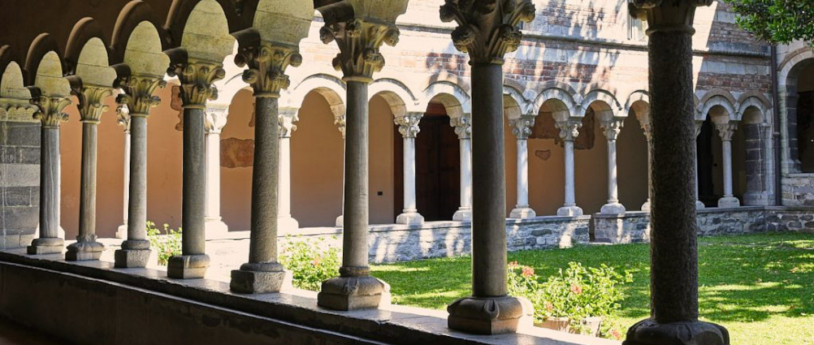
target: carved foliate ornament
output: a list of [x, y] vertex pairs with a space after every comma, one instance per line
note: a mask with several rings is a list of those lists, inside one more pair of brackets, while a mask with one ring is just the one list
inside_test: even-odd
[[454, 127], [454, 130], [459, 139], [464, 140], [462, 139], [467, 139], [471, 138], [471, 115], [467, 114], [459, 117], [451, 118], [450, 125]]
[[629, 13], [635, 17], [647, 16], [648, 28], [647, 33], [662, 31], [680, 31], [694, 33], [693, 23], [695, 8], [699, 6], [708, 6], [712, 4], [713, 0], [628, 0]]
[[344, 114], [340, 114], [342, 115], [335, 115], [334, 120], [334, 125], [336, 125], [341, 134], [343, 139], [345, 139], [346, 133], [346, 119]]
[[731, 141], [733, 136], [737, 129], [738, 123], [736, 122], [729, 122], [725, 123], [716, 123], [715, 126], [720, 136], [722, 141]]
[[524, 115], [518, 118], [509, 120], [509, 124], [515, 137], [520, 140], [527, 140], [532, 133], [532, 129], [535, 123], [535, 117], [532, 115]]
[[489, 63], [502, 64], [504, 55], [509, 52], [515, 51], [520, 43], [522, 35], [517, 26], [520, 22], [531, 22], [535, 16], [535, 7], [531, 0], [445, 0], [445, 4], [440, 7], [440, 17], [443, 22], [456, 21], [459, 25], [451, 34], [454, 45], [458, 50], [470, 54], [471, 63]]
[[114, 93], [112, 88], [93, 86], [82, 86], [82, 87], [72, 92], [77, 96], [78, 102], [78, 110], [80, 114], [80, 120], [85, 123], [99, 124], [102, 114], [108, 110], [108, 106], [104, 104], [104, 98], [110, 96]]
[[56, 97], [36, 96], [31, 99], [31, 104], [37, 105], [38, 109], [33, 115], [33, 118], [41, 121], [43, 128], [59, 128], [60, 123], [68, 120], [68, 114], [62, 112], [71, 102], [70, 98], [66, 97]]
[[406, 115], [400, 116], [394, 118], [394, 121], [398, 128], [399, 133], [401, 134], [403, 138], [415, 138], [420, 131], [419, 124], [422, 117], [424, 113], [407, 113]]
[[279, 115], [278, 119], [279, 133], [278, 131], [279, 138], [290, 138], [292, 134], [297, 128], [295, 122], [299, 121], [298, 115], [294, 114], [290, 116], [288, 115]]
[[176, 63], [168, 69], [169, 76], [177, 76], [181, 82], [180, 95], [184, 108], [197, 108], [204, 109], [207, 101], [217, 99], [217, 90], [213, 82], [225, 78], [225, 71], [220, 63], [201, 61], [190, 58], [188, 60]]
[[237, 66], [241, 67], [248, 66], [248, 70], [244, 70], [242, 79], [253, 87], [255, 97], [272, 97], [279, 98], [281, 90], [290, 87], [290, 82], [289, 78], [285, 73], [285, 69], [290, 65], [296, 67], [300, 66], [302, 62], [302, 56], [299, 54], [297, 46], [290, 46], [268, 42], [264, 42], [257, 45], [241, 46], [234, 60]]
[[383, 43], [392, 46], [397, 44], [399, 36], [399, 31], [395, 24], [378, 21], [369, 21], [359, 18], [353, 18], [347, 21], [327, 22], [320, 30], [320, 38], [323, 43], [327, 44], [333, 41], [337, 42], [340, 52], [333, 60], [332, 63], [335, 69], [343, 72], [345, 81], [353, 80], [369, 83], [372, 79], [373, 73], [380, 71], [385, 66], [385, 60], [379, 50]]
[[157, 96], [153, 96], [153, 92], [159, 87], [163, 88], [167, 84], [161, 77], [147, 76], [129, 76], [119, 81], [121, 87], [125, 92], [117, 96], [116, 102], [123, 105], [126, 105], [130, 116], [148, 116], [151, 108], [160, 104], [160, 98]]
[[559, 133], [560, 138], [565, 141], [572, 141], [579, 136], [579, 130], [582, 126], [582, 122], [579, 120], [565, 120], [563, 121], [556, 121], [555, 126], [560, 130]]
[[610, 141], [616, 141], [621, 130], [623, 126], [623, 120], [619, 119], [609, 121], [602, 121], [600, 124], [606, 138]]
[[211, 106], [207, 106], [204, 116], [205, 120], [204, 124], [206, 133], [218, 134], [221, 133], [222, 128], [226, 125], [228, 116], [228, 105], [218, 105], [214, 106], [210, 105]]
[[34, 121], [34, 114], [38, 111], [38, 107], [27, 100], [8, 99], [0, 98], [0, 120], [4, 121], [19, 122], [30, 122]]
[[117, 124], [123, 127], [125, 133], [130, 133], [130, 114], [128, 106], [125, 104], [119, 104], [116, 109], [117, 119]]

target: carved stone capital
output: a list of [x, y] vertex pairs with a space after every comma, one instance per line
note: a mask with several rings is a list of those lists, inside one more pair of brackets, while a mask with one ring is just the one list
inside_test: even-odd
[[118, 125], [122, 126], [125, 133], [130, 133], [130, 118], [129, 109], [126, 104], [119, 104], [116, 109], [117, 117], [117, 121]]
[[101, 117], [104, 112], [108, 110], [108, 106], [104, 104], [104, 98], [113, 95], [113, 88], [95, 86], [82, 86], [73, 90], [74, 95], [76, 95], [78, 100], [78, 110], [80, 114], [80, 120], [85, 123], [97, 124], [101, 121]]
[[266, 42], [250, 45], [241, 45], [235, 59], [235, 63], [240, 67], [246, 66], [249, 68], [243, 72], [243, 80], [248, 83], [253, 87], [255, 97], [279, 97], [281, 89], [286, 89], [290, 84], [289, 78], [285, 73], [285, 69], [290, 65], [296, 67], [300, 66], [302, 62], [302, 56], [299, 54], [297, 46], [291, 46]]
[[520, 140], [527, 140], [532, 133], [532, 129], [535, 123], [535, 117], [532, 115], [524, 115], [518, 118], [509, 120], [509, 124], [515, 137]]
[[31, 99], [31, 104], [37, 105], [38, 109], [33, 115], [34, 119], [40, 120], [43, 128], [58, 128], [61, 122], [67, 121], [68, 115], [62, 111], [72, 102], [69, 97], [55, 97], [37, 96]]
[[734, 134], [736, 132], [738, 123], [736, 122], [729, 122], [725, 123], [716, 123], [715, 126], [720, 136], [722, 141], [731, 141]]
[[615, 119], [610, 121], [601, 121], [600, 126], [603, 130], [604, 134], [609, 141], [616, 141], [621, 130], [623, 126], [623, 120], [619, 119]]
[[294, 131], [296, 131], [297, 127], [298, 126], [294, 123], [299, 121], [297, 109], [291, 109], [288, 111], [279, 111], [278, 121], [279, 131], [279, 138], [290, 138]]
[[128, 76], [120, 81], [121, 88], [125, 91], [123, 94], [118, 95], [116, 101], [121, 105], [127, 105], [128, 113], [132, 116], [148, 116], [151, 108], [160, 104], [160, 98], [157, 96], [153, 96], [154, 91], [159, 87], [163, 88], [167, 84], [161, 77], [149, 76], [136, 76]]
[[471, 115], [467, 114], [463, 116], [451, 118], [450, 123], [460, 140], [469, 139], [471, 138]]
[[205, 133], [219, 134], [227, 122], [228, 114], [228, 104], [220, 104], [214, 105], [210, 104], [206, 106], [205, 117]]
[[34, 114], [38, 111], [38, 107], [30, 102], [29, 100], [25, 100], [5, 98], [0, 98], [0, 117], [3, 121], [22, 122], [30, 122], [35, 121]]
[[325, 45], [335, 40], [341, 52], [332, 61], [333, 67], [337, 70], [343, 72], [345, 81], [359, 81], [369, 83], [374, 73], [379, 71], [385, 66], [385, 60], [379, 50], [383, 43], [392, 46], [397, 44], [399, 36], [399, 30], [394, 23], [379, 21], [374, 21], [361, 18], [346, 18], [330, 16], [326, 19], [326, 23], [320, 30], [320, 38]]
[[557, 121], [555, 122], [555, 126], [560, 130], [559, 135], [562, 140], [567, 141], [572, 141], [579, 136], [579, 130], [582, 126], [582, 122], [577, 119], [567, 119], [569, 120]]
[[334, 120], [334, 125], [336, 125], [341, 134], [343, 139], [345, 139], [346, 133], [346, 121], [345, 114], [340, 114], [342, 115], [335, 115]]
[[642, 129], [647, 141], [650, 141], [652, 137], [652, 124], [651, 120], [649, 107], [644, 110], [640, 110], [636, 112], [636, 116]]
[[394, 121], [397, 126], [400, 134], [405, 138], [415, 138], [420, 131], [419, 124], [420, 121], [423, 116], [423, 113], [407, 113], [402, 116], [395, 117]]
[[692, 26], [696, 7], [701, 6], [709, 6], [714, 0], [663, 1], [665, 0], [629, 0], [628, 4], [632, 16], [640, 17], [646, 14], [648, 25], [647, 35], [656, 32], [674, 32], [678, 31], [690, 33], [696, 32]]
[[535, 16], [535, 7], [531, 0], [493, 0], [471, 1], [446, 0], [440, 9], [440, 17], [443, 22], [456, 21], [459, 25], [452, 33], [452, 39], [456, 49], [469, 54], [472, 63], [491, 63], [502, 64], [504, 55], [517, 49], [520, 43], [522, 35], [517, 26], [521, 21], [526, 22], [532, 21]]
[[197, 108], [204, 109], [206, 105], [207, 100], [213, 100], [217, 98], [217, 90], [213, 82], [221, 79], [226, 75], [221, 63], [198, 60], [190, 58], [185, 61], [180, 61], [173, 64], [168, 70], [169, 76], [177, 76], [181, 82], [180, 95], [184, 108]]
[[703, 121], [695, 121], [695, 135], [696, 137], [701, 134], [700, 133], [703, 125]]

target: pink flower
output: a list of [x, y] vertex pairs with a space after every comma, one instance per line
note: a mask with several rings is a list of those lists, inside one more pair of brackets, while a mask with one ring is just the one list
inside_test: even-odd
[[582, 293], [583, 291], [580, 285], [572, 284], [571, 287], [571, 292], [578, 295]]
[[533, 276], [534, 274], [534, 270], [533, 268], [528, 266], [524, 266], [522, 269], [522, 276], [527, 277], [527, 278]]
[[317, 256], [313, 259], [312, 263], [313, 267], [314, 265], [315, 267], [320, 265], [320, 258]]
[[518, 267], [519, 267], [519, 265], [517, 261], [511, 261], [513, 262], [509, 262], [508, 267], [510, 270], [515, 269]]
[[621, 335], [619, 331], [615, 329], [612, 329], [611, 331], [611, 335], [616, 339], [618, 340], [621, 339]]

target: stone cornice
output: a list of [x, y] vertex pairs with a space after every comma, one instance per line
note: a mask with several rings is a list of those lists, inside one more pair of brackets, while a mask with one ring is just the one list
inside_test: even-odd
[[177, 76], [181, 82], [180, 95], [184, 108], [192, 108], [205, 109], [207, 100], [213, 100], [217, 98], [217, 90], [213, 83], [215, 81], [221, 79], [226, 75], [221, 63], [199, 60], [189, 58], [184, 61], [174, 62], [168, 70], [169, 76]]
[[69, 97], [58, 97], [36, 96], [31, 99], [31, 103], [38, 107], [38, 111], [33, 114], [34, 119], [40, 120], [43, 128], [58, 128], [61, 122], [67, 121], [68, 115], [62, 111], [72, 102]]
[[531, 115], [523, 115], [518, 118], [509, 120], [509, 124], [512, 130], [512, 132], [518, 140], [527, 140], [532, 133], [532, 129], [535, 123], [535, 116]]
[[502, 64], [504, 55], [517, 49], [520, 43], [522, 35], [517, 26], [521, 21], [529, 22], [535, 18], [535, 7], [530, 0], [494, 0], [470, 1], [446, 0], [445, 4], [440, 9], [440, 17], [443, 22], [456, 21], [459, 25], [451, 34], [454, 45], [460, 51], [469, 53], [471, 63], [489, 63]]
[[332, 62], [335, 69], [343, 72], [345, 81], [359, 81], [367, 83], [371, 82], [373, 74], [381, 70], [385, 64], [385, 60], [378, 49], [383, 43], [392, 46], [398, 44], [399, 30], [395, 24], [382, 21], [377, 21], [373, 18], [352, 18], [344, 19], [336, 18], [336, 20], [328, 21], [320, 30], [320, 39], [325, 45], [335, 40], [340, 51]]
[[558, 121], [555, 122], [555, 126], [560, 130], [559, 133], [560, 138], [565, 141], [572, 141], [579, 136], [579, 130], [582, 126], [582, 122], [577, 119], [568, 119], [570, 120]]
[[463, 116], [451, 118], [450, 123], [460, 140], [469, 139], [471, 138], [471, 115], [465, 113]]
[[692, 26], [696, 7], [701, 6], [709, 6], [714, 0], [629, 0], [630, 14], [636, 16], [641, 16], [643, 11], [647, 18], [648, 26], [647, 35], [656, 32], [686, 32], [692, 34], [696, 31]]
[[263, 42], [258, 44], [241, 45], [235, 59], [235, 64], [240, 67], [246, 66], [249, 68], [243, 72], [242, 79], [253, 87], [255, 97], [272, 97], [279, 98], [281, 90], [289, 87], [290, 83], [289, 77], [285, 73], [285, 69], [290, 65], [296, 67], [301, 66], [302, 58], [298, 51], [298, 47], [268, 42]]
[[0, 98], [0, 120], [12, 122], [35, 122], [34, 115], [38, 110], [37, 106], [33, 104], [28, 100], [24, 100], [7, 98]]
[[126, 105], [129, 112], [130, 116], [148, 116], [151, 108], [160, 104], [160, 98], [157, 96], [153, 96], [153, 92], [159, 87], [163, 88], [167, 84], [161, 77], [133, 75], [120, 80], [121, 87], [125, 92], [117, 96], [116, 103]]
[[399, 133], [401, 134], [403, 138], [415, 138], [420, 131], [419, 124], [420, 121], [423, 116], [423, 113], [413, 113], [411, 112], [404, 115], [395, 117], [394, 121], [398, 128]]

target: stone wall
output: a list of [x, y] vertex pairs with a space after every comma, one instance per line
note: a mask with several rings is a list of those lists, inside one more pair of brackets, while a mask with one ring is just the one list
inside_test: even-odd
[[782, 178], [782, 193], [783, 205], [788, 206], [814, 206], [814, 174], [790, 174]]
[[0, 204], [2, 208], [0, 218], [0, 248], [4, 249], [21, 247], [29, 244], [32, 239], [38, 225], [39, 196], [40, 126], [39, 122], [22, 122], [0, 121]]
[[814, 234], [814, 213], [811, 208], [797, 207], [769, 207], [770, 212], [766, 217], [766, 225], [767, 231], [796, 231]]

